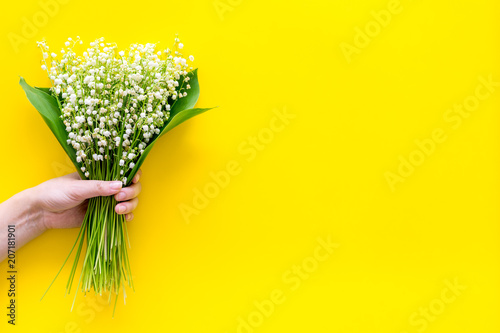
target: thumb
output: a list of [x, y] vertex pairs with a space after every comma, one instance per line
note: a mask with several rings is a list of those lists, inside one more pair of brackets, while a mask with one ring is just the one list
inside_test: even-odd
[[77, 185], [73, 190], [73, 196], [77, 199], [82, 200], [94, 197], [101, 196], [109, 196], [117, 193], [121, 190], [123, 183], [120, 181], [109, 181], [87, 180], [78, 180]]

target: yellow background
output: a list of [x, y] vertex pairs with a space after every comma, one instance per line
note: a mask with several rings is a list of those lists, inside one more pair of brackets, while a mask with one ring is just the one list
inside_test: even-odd
[[[463, 1], [400, 0], [401, 12], [393, 15], [388, 25], [373, 33], [369, 44], [347, 61], [339, 46], [354, 43], [356, 28], [363, 29], [374, 20], [371, 12], [387, 9], [390, 1], [302, 1], [218, 0], [219, 13], [211, 0], [185, 1], [65, 1], [45, 23], [38, 0], [3, 2], [1, 21], [1, 178], [0, 202], [24, 189], [72, 170], [60, 146], [17, 84], [20, 74], [32, 85], [48, 86], [35, 41], [45, 38], [53, 48], [59, 48], [67, 37], [79, 35], [87, 43], [101, 36], [124, 47], [133, 42], [158, 42], [168, 46], [178, 32], [188, 54], [194, 54], [201, 85], [200, 107], [221, 106], [182, 125], [161, 140], [143, 166], [143, 191], [134, 221], [129, 224], [131, 247], [130, 258], [137, 292], [128, 291], [127, 305], [119, 302], [114, 320], [111, 308], [96, 303], [95, 297], [77, 297], [78, 311], [70, 312], [72, 297], [63, 297], [68, 266], [42, 302], [38, 301], [72, 246], [78, 230], [51, 230], [18, 251], [18, 315], [16, 328], [6, 325], [6, 264], [0, 264], [1, 332], [238, 332], [238, 318], [254, 317], [258, 324], [251, 332], [409, 332], [500, 332], [500, 223], [499, 86], [456, 130], [443, 118], [448, 109], [474, 95], [480, 76], [500, 82], [500, 4], [493, 0]], [[443, 129], [447, 137], [393, 192], [385, 177], [386, 172], [397, 172], [400, 154], [406, 158], [418, 148], [414, 141], [430, 138], [435, 128]], [[210, 172], [220, 172], [232, 159], [240, 163], [240, 172], [186, 224], [179, 207], [193, 204], [194, 192], [212, 182]], [[284, 110], [295, 116], [251, 161], [237, 149], [269, 127], [275, 110]], [[319, 237], [340, 244], [294, 291], [285, 277], [295, 265], [313, 264]], [[274, 289], [283, 291], [285, 299], [269, 317], [258, 323], [254, 302], [269, 300]], [[23, 17], [32, 22], [35, 15], [40, 26], [17, 50], [9, 40], [13, 33], [22, 37]], [[466, 287], [449, 305], [441, 301], [447, 282], [456, 280]], [[420, 309], [433, 306], [441, 312], [425, 325], [410, 322]]]

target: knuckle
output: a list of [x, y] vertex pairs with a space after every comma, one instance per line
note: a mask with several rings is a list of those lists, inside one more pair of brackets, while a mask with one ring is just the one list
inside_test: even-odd
[[68, 186], [66, 193], [67, 197], [71, 200], [72, 200], [76, 201], [80, 199], [82, 192], [82, 190], [80, 186], [75, 182], [74, 182]]
[[139, 201], [138, 198], [134, 198], [134, 199], [130, 201], [130, 206], [133, 210], [134, 209], [137, 207]]
[[124, 191], [126, 200], [131, 199], [133, 198], [134, 194], [135, 193], [133, 188], [128, 188], [124, 189]]
[[134, 194], [137, 195], [141, 192], [142, 188], [142, 187], [141, 183], [137, 183], [135, 187], [134, 188]]
[[103, 192], [104, 188], [103, 183], [101, 181], [97, 181], [95, 187], [96, 185], [96, 190], [99, 192]]

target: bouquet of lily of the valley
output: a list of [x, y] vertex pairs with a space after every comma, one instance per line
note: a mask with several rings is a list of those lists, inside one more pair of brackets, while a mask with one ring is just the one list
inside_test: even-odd
[[[73, 41], [70, 37], [60, 53], [51, 52], [45, 42], [38, 42], [43, 54], [42, 69], [47, 71], [52, 84], [50, 88], [30, 87], [22, 77], [20, 83], [32, 105], [37, 109], [75, 166], [82, 179], [103, 180], [121, 180], [125, 186], [130, 185], [134, 176], [157, 140], [167, 132], [184, 121], [209, 109], [193, 108], [199, 96], [197, 73], [189, 64], [194, 60], [192, 56], [184, 58], [182, 52], [183, 45], [176, 37], [173, 47], [159, 50], [155, 44], [132, 44], [126, 51], [118, 51], [115, 43], [105, 43], [103, 37], [92, 43], [80, 56], [74, 51], [82, 43], [78, 37]], [[71, 290], [80, 257], [83, 257], [83, 267], [78, 279], [78, 285], [84, 293], [94, 290], [98, 294], [106, 293], [115, 294], [117, 299], [121, 287], [125, 298], [125, 285], [133, 288], [127, 250], [129, 244], [127, 230], [123, 215], [116, 214], [114, 208], [116, 204], [114, 196], [93, 198], [89, 200], [87, 211], [76, 241], [63, 266], [76, 247], [76, 255], [66, 288], [68, 294]]]

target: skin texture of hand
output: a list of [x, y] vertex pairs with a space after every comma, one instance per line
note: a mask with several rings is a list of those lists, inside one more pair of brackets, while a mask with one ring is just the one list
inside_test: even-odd
[[39, 205], [43, 212], [43, 223], [46, 229], [61, 228], [71, 228], [80, 226], [83, 220], [87, 207], [88, 199], [92, 197], [114, 195], [115, 200], [119, 202], [115, 207], [116, 214], [125, 214], [126, 221], [133, 220], [133, 215], [132, 211], [137, 207], [138, 201], [137, 197], [141, 190], [141, 184], [139, 180], [142, 173], [140, 169], [134, 178], [131, 186], [123, 188], [121, 181], [113, 181], [109, 182], [89, 180], [82, 181], [76, 172], [68, 175], [50, 180], [41, 184], [35, 188], [40, 194]]
[[85, 215], [89, 198], [101, 196], [109, 196], [113, 195], [117, 203], [115, 210], [117, 214], [124, 214], [127, 221], [133, 220], [133, 210], [137, 207], [139, 194], [141, 190], [141, 184], [139, 180], [143, 171], [139, 170], [130, 186], [122, 188], [122, 183], [118, 181], [105, 181], [81, 180], [78, 174], [74, 173], [47, 181], [37, 186], [18, 193], [4, 202], [0, 203], [0, 262], [7, 257], [8, 230], [11, 225], [15, 228], [16, 250], [34, 238], [40, 235], [48, 229], [65, 228], [72, 228], [80, 226]]

